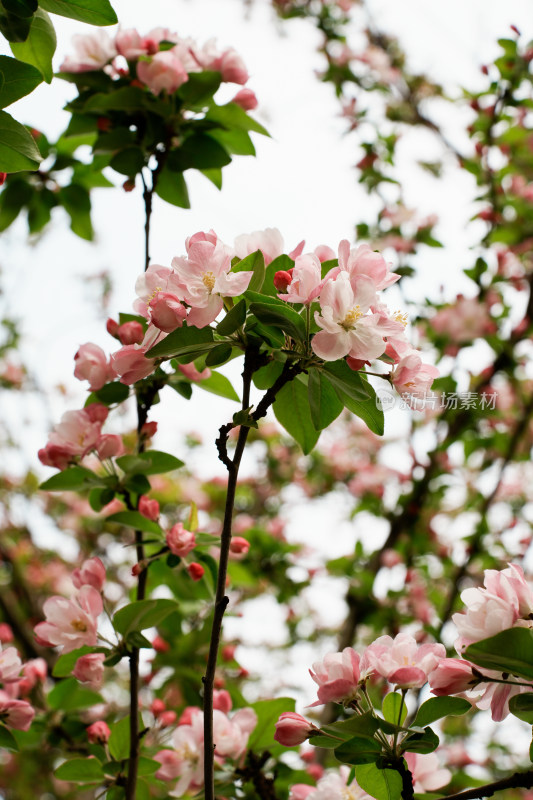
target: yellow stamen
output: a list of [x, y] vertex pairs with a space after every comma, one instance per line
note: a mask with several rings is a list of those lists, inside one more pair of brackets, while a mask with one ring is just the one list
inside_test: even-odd
[[81, 632], [85, 632], [87, 631], [87, 627], [86, 623], [82, 620], [81, 619], [77, 619], [70, 622], [72, 628], [77, 631]]
[[363, 316], [363, 312], [361, 310], [359, 305], [356, 305], [347, 313], [342, 323], [343, 328], [348, 329], [352, 328], [357, 321]]
[[202, 281], [210, 293], [213, 289], [216, 281], [216, 277], [212, 271], [208, 271], [202, 276]]
[[162, 287], [158, 286], [157, 286], [152, 293], [148, 298], [147, 303], [147, 305], [149, 305], [151, 301], [155, 298], [158, 293], [162, 291]]
[[400, 311], [396, 311], [392, 316], [392, 317], [395, 321], [400, 322], [405, 328], [408, 322], [408, 317], [407, 313], [403, 313]]

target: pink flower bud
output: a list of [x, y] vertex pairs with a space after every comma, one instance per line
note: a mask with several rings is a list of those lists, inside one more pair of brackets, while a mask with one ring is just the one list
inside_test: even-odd
[[94, 653], [82, 656], [78, 659], [72, 674], [81, 682], [89, 685], [92, 689], [97, 689], [101, 687], [104, 671], [104, 667], [105, 653]]
[[106, 323], [106, 329], [109, 334], [114, 337], [118, 339], [118, 331], [119, 325], [116, 321], [109, 317]]
[[196, 542], [195, 534], [185, 529], [181, 522], [174, 525], [166, 535], [166, 541], [169, 548], [173, 554], [181, 557], [185, 557], [194, 549]]
[[466, 691], [472, 688], [476, 681], [472, 669], [472, 664], [465, 660], [456, 658], [442, 658], [429, 676], [429, 682], [432, 693], [438, 696], [455, 694]]
[[0, 172], [0, 186], [3, 185], [7, 177], [7, 173], [4, 172]]
[[14, 638], [13, 632], [10, 626], [6, 623], [0, 623], [0, 643], [4, 644], [12, 642]]
[[80, 346], [74, 357], [75, 363], [74, 376], [80, 380], [88, 380], [91, 391], [96, 391], [102, 388], [108, 380], [110, 371], [106, 356], [103, 350], [98, 345], [91, 343], [87, 343]]
[[284, 712], [280, 717], [275, 726], [276, 731], [274, 735], [274, 739], [284, 746], [291, 747], [302, 743], [315, 733], [317, 728], [300, 715], [292, 712]]
[[119, 326], [117, 330], [118, 337], [123, 345], [130, 345], [142, 343], [144, 336], [143, 326], [138, 321], [129, 321]]
[[243, 88], [234, 97], [232, 102], [233, 102], [239, 105], [246, 111], [250, 111], [256, 109], [258, 105], [258, 101], [256, 95], [251, 89], [247, 88]]
[[138, 511], [146, 518], [153, 521], [157, 521], [160, 513], [160, 507], [158, 501], [154, 499], [150, 499], [147, 495], [142, 495], [139, 500], [138, 507]]
[[167, 292], [158, 292], [154, 298], [149, 302], [150, 312], [150, 320], [156, 327], [163, 331], [168, 333], [173, 331], [182, 326], [187, 316], [187, 310], [177, 297]]
[[166, 710], [165, 702], [159, 698], [155, 698], [152, 702], [150, 709], [152, 713], [156, 718], [162, 713]]
[[232, 645], [225, 645], [222, 649], [221, 654], [223, 660], [227, 662], [235, 659], [236, 646]]
[[346, 360], [347, 365], [354, 371], [358, 371], [366, 365], [370, 366], [370, 362], [362, 359], [359, 359], [348, 356]]
[[160, 722], [161, 727], [168, 727], [175, 724], [177, 717], [176, 712], [171, 710], [166, 710], [161, 713], [158, 718], [159, 724]]
[[188, 567], [188, 572], [193, 581], [197, 581], [201, 580], [205, 572], [204, 567], [200, 564], [196, 562], [192, 562]]
[[133, 577], [137, 577], [146, 569], [147, 565], [147, 561], [143, 559], [143, 561], [137, 563], [133, 565], [131, 572], [131, 573]]
[[228, 691], [223, 689], [219, 690], [214, 689], [213, 694], [213, 708], [228, 713], [232, 708], [232, 700], [230, 695]]
[[103, 434], [99, 439], [96, 448], [97, 453], [100, 459], [107, 459], [120, 456], [124, 454], [125, 450], [122, 438], [121, 436], [113, 434]]
[[239, 554], [243, 555], [247, 554], [250, 548], [250, 544], [247, 540], [242, 537], [232, 537], [230, 545], [230, 551], [235, 554]]
[[96, 423], [103, 424], [106, 420], [109, 413], [109, 409], [104, 405], [100, 403], [93, 403], [84, 408], [84, 412], [92, 423]]
[[199, 713], [201, 713], [201, 709], [196, 706], [187, 706], [182, 713], [178, 721], [178, 725], [191, 725], [193, 718]]
[[162, 653], [167, 652], [171, 649], [169, 643], [165, 641], [162, 637], [158, 635], [153, 639], [152, 644], [153, 649], [157, 652]]
[[292, 281], [292, 274], [293, 270], [292, 269], [285, 271], [279, 271], [275, 273], [273, 280], [274, 285], [276, 289], [280, 292], [286, 292], [288, 287]]
[[72, 580], [75, 588], [79, 589], [84, 585], [89, 585], [101, 592], [105, 582], [106, 572], [103, 562], [97, 557], [93, 557], [84, 561], [80, 568], [76, 568], [72, 574]]
[[154, 436], [157, 431], [158, 424], [155, 421], [145, 422], [141, 429], [141, 435], [150, 438]]
[[106, 744], [110, 737], [111, 731], [107, 724], [103, 721], [97, 721], [88, 726], [86, 731], [89, 742], [93, 744]]

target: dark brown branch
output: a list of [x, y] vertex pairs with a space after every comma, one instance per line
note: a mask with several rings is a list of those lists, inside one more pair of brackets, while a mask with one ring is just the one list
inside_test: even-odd
[[441, 800], [474, 800], [477, 798], [482, 798], [491, 797], [498, 792], [506, 789], [521, 788], [529, 789], [533, 788], [533, 770], [523, 773], [515, 773], [507, 778], [472, 789], [449, 795], [442, 797]]

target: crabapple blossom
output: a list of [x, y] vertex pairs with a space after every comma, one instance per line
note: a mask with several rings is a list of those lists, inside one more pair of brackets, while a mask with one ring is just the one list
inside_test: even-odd
[[54, 596], [46, 600], [43, 607], [46, 621], [36, 625], [34, 630], [40, 641], [45, 642], [50, 646], [63, 646], [63, 652], [69, 652], [85, 645], [92, 646], [97, 645], [97, 618], [102, 613], [103, 607], [102, 597], [98, 591], [89, 585], [83, 585], [74, 599], [68, 599], [58, 596]]
[[115, 45], [106, 32], [99, 29], [90, 34], [80, 35], [76, 35], [72, 37], [75, 52], [74, 56], [67, 56], [60, 67], [60, 72], [68, 72], [77, 73], [98, 70], [102, 69], [106, 65], [118, 54]]
[[127, 345], [111, 355], [111, 364], [114, 372], [121, 382], [127, 385], [131, 385], [144, 378], [149, 376], [155, 370], [155, 360], [145, 357], [147, 349], [137, 345]]
[[61, 422], [56, 425], [49, 437], [47, 445], [39, 451], [38, 456], [41, 462], [47, 466], [52, 466], [63, 469], [77, 457], [83, 457], [97, 446], [101, 433], [101, 425], [103, 420], [98, 419], [98, 413], [89, 405], [88, 408], [77, 411], [68, 411], [63, 414]]
[[17, 730], [27, 731], [30, 727], [35, 715], [35, 711], [28, 701], [13, 699], [4, 691], [0, 689], [0, 720], [4, 722], [7, 726]]
[[165, 91], [172, 95], [179, 87], [189, 79], [188, 74], [181, 61], [173, 51], [166, 51], [156, 52], [149, 61], [140, 60], [137, 64], [137, 78], [151, 90], [156, 96]]
[[194, 533], [186, 530], [181, 522], [177, 522], [166, 534], [166, 542], [170, 550], [173, 554], [181, 557], [185, 556], [194, 549], [196, 541]]
[[105, 653], [92, 653], [81, 656], [77, 661], [72, 673], [78, 680], [94, 689], [99, 689], [103, 681]]
[[99, 458], [103, 460], [120, 456], [125, 453], [125, 447], [121, 436], [114, 434], [104, 434], [99, 438], [96, 450], [96, 452]]
[[173, 790], [172, 794], [179, 797], [190, 789], [194, 790], [200, 788], [203, 784], [203, 712], [197, 711], [191, 718], [190, 724], [178, 726], [172, 736], [173, 750], [162, 750], [153, 757], [162, 765], [155, 774], [156, 778], [166, 781], [178, 780]]
[[155, 499], [152, 499], [145, 495], [143, 495], [139, 499], [138, 508], [139, 513], [150, 520], [155, 521], [159, 518], [160, 510], [159, 502]]
[[111, 731], [109, 727], [104, 721], [98, 720], [87, 727], [86, 731], [89, 742], [93, 744], [106, 744], [111, 734]]
[[371, 360], [380, 356], [385, 350], [386, 344], [383, 336], [378, 327], [377, 316], [365, 314], [376, 299], [376, 287], [372, 280], [365, 276], [358, 277], [355, 292], [347, 272], [340, 272], [335, 278], [326, 282], [320, 296], [321, 313], [315, 312], [315, 321], [321, 329], [313, 338], [312, 347], [317, 356], [327, 361], [334, 361], [348, 355], [355, 358]]
[[220, 690], [214, 689], [213, 694], [213, 707], [227, 714], [232, 708], [232, 700], [230, 695], [228, 691], [223, 689]]
[[15, 647], [10, 647], [3, 649], [0, 648], [0, 682], [7, 683], [17, 681], [19, 679], [22, 667], [22, 663], [18, 653]]
[[139, 344], [143, 341], [144, 335], [144, 331], [142, 326], [138, 321], [133, 320], [124, 323], [118, 327], [116, 332], [120, 341], [124, 345]]
[[150, 321], [160, 330], [167, 333], [171, 332], [182, 326], [187, 316], [187, 310], [181, 301], [174, 295], [168, 292], [158, 292], [149, 302]]
[[365, 658], [370, 668], [376, 673], [387, 679], [391, 683], [402, 688], [420, 688], [427, 682], [429, 674], [437, 667], [439, 660], [445, 658], [446, 654], [445, 648], [442, 644], [434, 643], [427, 643], [419, 646], [414, 638], [406, 633], [400, 633], [393, 639], [387, 635], [380, 637], [365, 650]]
[[302, 303], [308, 305], [319, 295], [324, 284], [321, 277], [321, 264], [317, 256], [313, 254], [306, 254], [296, 258], [294, 267], [291, 271], [291, 281], [287, 288], [287, 294], [277, 295], [282, 299], [294, 303]]
[[205, 568], [200, 564], [196, 562], [192, 562], [188, 565], [187, 570], [191, 578], [194, 582], [201, 580], [205, 572]]
[[364, 671], [360, 656], [353, 648], [347, 647], [340, 653], [328, 653], [322, 662], [315, 662], [309, 672], [312, 678], [318, 686], [318, 700], [310, 706], [315, 706], [331, 702], [342, 702], [350, 700], [357, 696], [359, 683], [364, 676]]
[[412, 774], [414, 792], [422, 794], [436, 791], [449, 783], [452, 777], [452, 773], [448, 769], [441, 767], [438, 758], [435, 753], [423, 754], [407, 752], [403, 755]]
[[149, 49], [147, 40], [140, 35], [137, 30], [132, 28], [124, 30], [119, 29], [115, 37], [115, 45], [118, 53], [128, 60], [136, 60], [139, 56], [149, 54]]
[[482, 588], [468, 588], [461, 593], [461, 599], [466, 607], [466, 613], [456, 613], [451, 617], [460, 634], [455, 643], [456, 652], [461, 653], [469, 644], [492, 636], [506, 629], [513, 627], [518, 617], [517, 610], [509, 601], [488, 592]]
[[439, 375], [439, 371], [437, 367], [423, 363], [420, 355], [416, 350], [412, 349], [404, 355], [394, 367], [390, 375], [391, 380], [398, 393], [414, 395], [423, 393], [429, 390], [433, 382]]
[[211, 376], [211, 371], [209, 367], [206, 367], [200, 372], [192, 362], [187, 364], [178, 364], [178, 368], [181, 373], [187, 378], [192, 381], [198, 382], [199, 381], [205, 380]]
[[230, 552], [234, 554], [238, 554], [243, 555], [247, 554], [250, 548], [250, 544], [247, 540], [242, 537], [234, 536], [231, 541], [230, 546]]
[[467, 691], [477, 680], [474, 676], [472, 670], [472, 664], [464, 659], [448, 658], [441, 659], [436, 667], [431, 673], [429, 677], [429, 683], [432, 693], [438, 696], [443, 695], [449, 695]]
[[284, 746], [291, 747], [302, 743], [319, 730], [299, 714], [291, 712], [283, 712], [280, 716], [275, 725], [276, 731], [274, 735], [274, 739]]
[[[242, 259], [259, 249], [262, 253], [267, 266], [276, 258], [284, 253], [284, 241], [280, 231], [276, 228], [265, 228], [267, 229], [255, 231], [249, 234], [242, 234], [236, 237], [234, 244], [236, 254], [238, 258]], [[289, 253], [289, 257], [295, 258], [301, 254], [305, 243], [302, 241]]]
[[389, 266], [383, 257], [381, 253], [373, 251], [369, 245], [365, 244], [360, 245], [356, 248], [351, 248], [348, 240], [342, 240], [339, 246], [338, 254], [340, 270], [346, 271], [349, 275], [355, 290], [354, 280], [359, 276], [366, 276], [370, 278], [378, 291], [386, 288], [399, 280], [401, 275], [390, 272]]
[[99, 557], [93, 557], [84, 561], [80, 567], [73, 570], [72, 575], [72, 581], [75, 587], [79, 589], [84, 585], [90, 585], [98, 591], [102, 591], [105, 582], [106, 574], [105, 566]]
[[256, 109], [258, 105], [258, 101], [254, 91], [248, 88], [244, 88], [238, 91], [233, 99], [232, 103], [233, 102], [240, 106], [246, 111], [248, 111]]
[[74, 357], [75, 363], [74, 376], [80, 380], [88, 380], [91, 391], [96, 391], [102, 388], [108, 380], [112, 378], [113, 374], [104, 352], [98, 345], [90, 343], [86, 343], [79, 348]]

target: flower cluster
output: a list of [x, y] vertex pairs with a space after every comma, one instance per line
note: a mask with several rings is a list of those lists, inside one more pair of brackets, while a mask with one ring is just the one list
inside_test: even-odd
[[[45, 465], [64, 470], [68, 465], [92, 452], [96, 453], [100, 459], [107, 459], [121, 455], [125, 452], [121, 436], [110, 434], [102, 434], [102, 427], [107, 418], [109, 412], [107, 407], [98, 403], [93, 403], [83, 409], [65, 412], [60, 422], [54, 428], [45, 447], [38, 451], [39, 460]], [[97, 347], [92, 344], [85, 347]]]
[[[155, 774], [156, 778], [170, 782], [177, 780], [171, 795], [179, 797], [188, 792], [196, 792], [202, 787], [204, 758], [203, 747], [204, 734], [203, 727], [203, 712], [197, 707], [187, 707], [183, 713], [173, 734], [173, 750], [167, 749], [161, 751], [153, 757], [162, 765]], [[231, 711], [231, 700], [228, 693], [224, 691], [221, 704], [215, 702], [215, 706], [222, 705], [224, 710], [216, 706], [213, 715], [214, 740], [216, 744], [215, 762], [220, 768], [227, 758], [238, 760], [245, 752], [249, 736], [257, 724], [257, 717], [252, 708], [243, 708], [233, 714], [230, 719], [227, 712]]]
[[[105, 69], [111, 76], [124, 77], [129, 75], [136, 85], [145, 86], [156, 95], [166, 92], [171, 94], [189, 79], [189, 74], [207, 70], [219, 72], [223, 81], [243, 85], [248, 81], [248, 72], [242, 59], [233, 48], [219, 50], [214, 40], [209, 41], [201, 47], [193, 39], [181, 37], [167, 28], [160, 27], [152, 29], [144, 37], [134, 29], [118, 30], [113, 39], [101, 28], [90, 34], [73, 36], [75, 55], [66, 57], [59, 70], [65, 73], [80, 73]], [[256, 106], [255, 95], [249, 90], [241, 90], [235, 99], [249, 109]]]
[[41, 658], [32, 659], [23, 664], [16, 648], [12, 646], [3, 649], [0, 643], [0, 701], [0, 721], [10, 728], [27, 731], [31, 725], [35, 714], [34, 708], [27, 699], [19, 699], [23, 697], [27, 697], [36, 685], [43, 682], [47, 675], [47, 666], [45, 661]]

